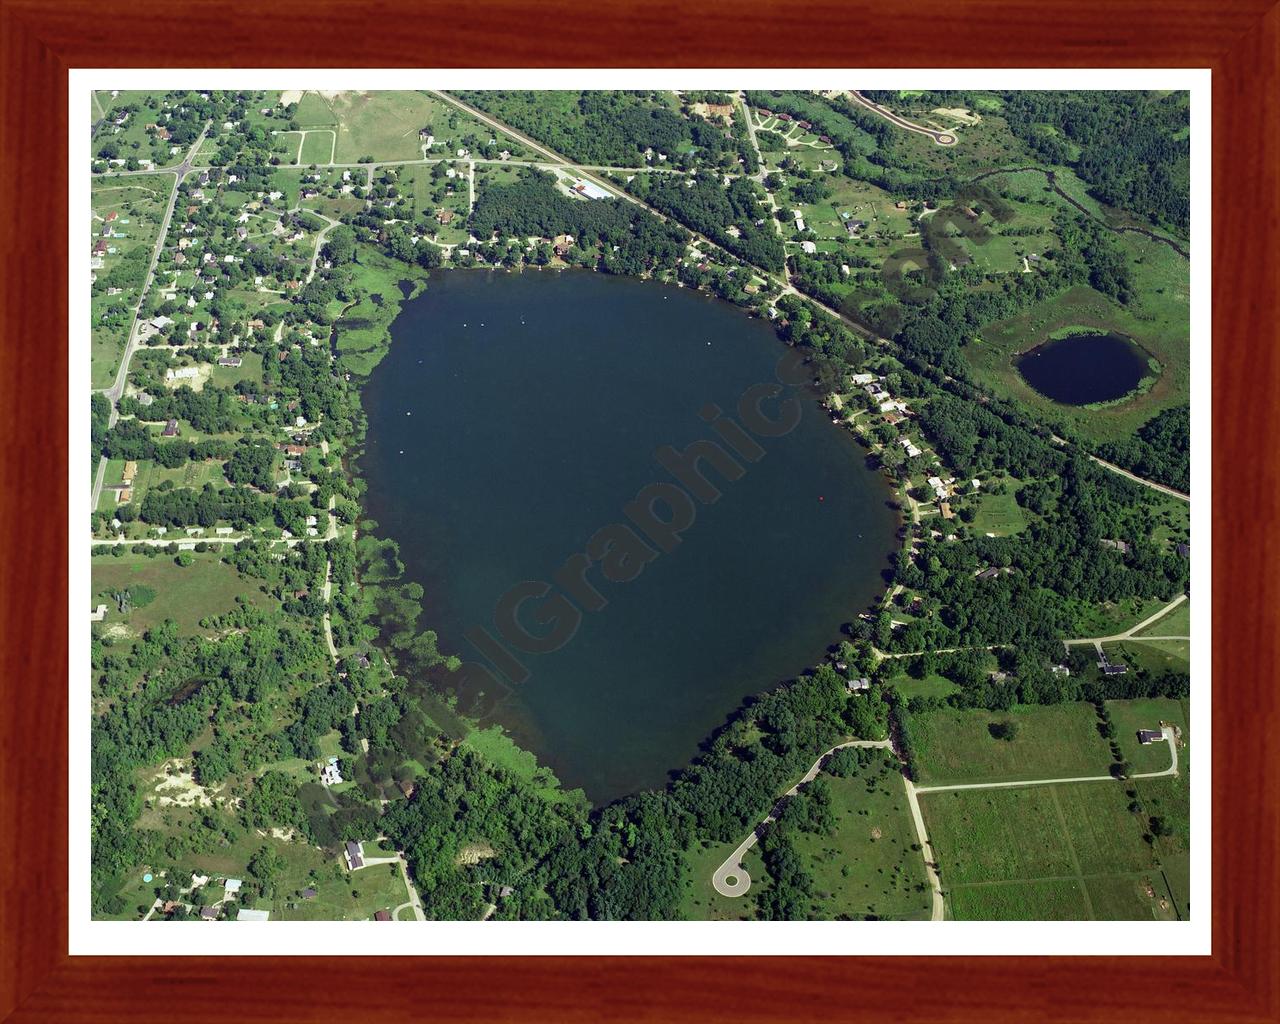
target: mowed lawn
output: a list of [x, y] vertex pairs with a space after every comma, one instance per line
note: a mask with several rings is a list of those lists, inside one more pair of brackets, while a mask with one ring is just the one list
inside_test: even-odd
[[1027, 520], [1026, 513], [1016, 500], [1016, 491], [1020, 484], [1017, 480], [1011, 479], [1007, 481], [1008, 490], [1005, 494], [983, 493], [977, 502], [977, 512], [971, 528], [974, 533], [983, 535], [1008, 536], [1017, 533], [1026, 528]]
[[335, 134], [333, 130], [309, 130], [302, 143], [300, 164], [306, 165], [331, 163], [335, 142]]
[[[153, 557], [135, 554], [94, 556], [92, 560], [92, 591], [94, 604], [105, 603], [108, 609], [103, 626], [124, 625], [132, 632], [141, 633], [167, 619], [175, 620], [181, 634], [204, 634], [197, 623], [205, 617], [224, 614], [236, 608], [236, 596], [242, 596], [250, 603], [264, 607], [274, 601], [263, 591], [261, 581], [241, 577], [233, 567], [222, 562], [218, 553], [190, 553], [196, 561], [189, 567], [178, 566], [173, 556], [163, 552]], [[136, 585], [150, 587], [157, 596], [151, 602], [122, 616], [109, 593]]]
[[921, 804], [949, 906], [949, 916], [958, 919], [1043, 919], [1168, 920], [1177, 916], [1164, 876], [1143, 835], [1142, 816], [1129, 811], [1125, 785], [1106, 781], [1023, 788], [957, 791], [921, 795]]
[[[920, 786], [1064, 778], [1107, 775], [1111, 761], [1109, 746], [1098, 731], [1098, 717], [1093, 706], [1084, 702], [1045, 706], [1018, 706], [1006, 712], [945, 708], [912, 717]], [[1016, 735], [1011, 741], [992, 736], [991, 726], [1009, 722], [1016, 723]]]

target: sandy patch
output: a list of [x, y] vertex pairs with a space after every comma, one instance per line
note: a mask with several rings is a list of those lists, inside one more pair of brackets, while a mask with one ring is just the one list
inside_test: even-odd
[[290, 104], [299, 102], [303, 94], [303, 90], [286, 90], [281, 93], [280, 102], [281, 106], [287, 106]]
[[965, 108], [935, 108], [931, 113], [955, 120], [967, 125], [973, 125], [981, 122], [981, 117]]
[[462, 865], [471, 865], [478, 864], [483, 860], [495, 856], [496, 852], [488, 843], [470, 843], [462, 847], [455, 858], [455, 863]]
[[200, 392], [212, 373], [213, 364], [207, 363], [199, 363], [194, 367], [199, 371], [196, 377], [186, 377], [165, 381], [166, 387], [172, 391], [184, 385], [189, 386], [194, 392]]
[[878, 840], [882, 838], [882, 834], [881, 830], [877, 827], [873, 827], [870, 832], [871, 840]]
[[154, 777], [156, 784], [153, 788], [160, 806], [172, 805], [182, 807], [211, 807], [215, 801], [213, 793], [194, 781], [193, 774], [178, 760], [171, 764], [177, 771], [173, 774], [169, 773], [170, 762], [166, 762]]

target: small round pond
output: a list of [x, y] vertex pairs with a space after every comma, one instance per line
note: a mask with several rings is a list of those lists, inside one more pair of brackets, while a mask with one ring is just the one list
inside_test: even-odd
[[1039, 393], [1056, 402], [1077, 406], [1111, 401], [1121, 398], [1136, 388], [1148, 371], [1147, 355], [1127, 337], [1113, 333], [1077, 333], [1036, 346], [1016, 357], [1016, 367], [1028, 384]]

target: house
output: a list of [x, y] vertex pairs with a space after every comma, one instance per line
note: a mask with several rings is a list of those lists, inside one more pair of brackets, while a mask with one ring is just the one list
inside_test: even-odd
[[122, 474], [122, 480], [125, 485], [131, 484], [137, 473], [137, 461], [126, 461]]
[[245, 908], [241, 908], [237, 914], [236, 921], [257, 921], [264, 922], [269, 920], [270, 912], [263, 910], [257, 910]]
[[118, 492], [117, 500], [119, 504], [129, 503], [132, 499], [132, 490], [126, 487], [120, 489]]
[[103, 621], [108, 607], [104, 604], [99, 604], [93, 611], [91, 614], [91, 621]]
[[448, 225], [454, 218], [454, 212], [451, 210], [445, 209], [441, 209], [437, 212], [436, 219], [442, 225]]
[[903, 210], [907, 209], [907, 202], [900, 200], [895, 202], [895, 208], [899, 210]]
[[848, 693], [869, 690], [871, 684], [868, 677], [859, 677], [861, 678], [846, 680], [846, 687]]
[[790, 122], [792, 119], [792, 115], [784, 112], [780, 112], [775, 115], [778, 120], [785, 122]]
[[92, 254], [98, 256], [104, 255], [107, 251], [108, 246], [105, 240], [99, 240], [94, 245], [92, 249]]
[[223, 357], [218, 360], [218, 366], [237, 368], [242, 365], [242, 359], [239, 357]]
[[1066, 665], [1058, 664], [1051, 667], [1051, 674], [1057, 676], [1070, 677], [1070, 670]]
[[1144, 729], [1137, 730], [1137, 736], [1141, 744], [1145, 745], [1162, 741], [1164, 737], [1163, 731]]
[[1123, 541], [1111, 539], [1103, 539], [1098, 542], [1106, 547], [1116, 550], [1123, 554], [1129, 553], [1129, 545]]
[[354, 871], [364, 866], [361, 844], [353, 841], [346, 841], [344, 855], [350, 870]]
[[231, 878], [227, 878], [224, 882], [224, 900], [237, 897], [243, 884], [241, 879]]
[[801, 242], [802, 251], [807, 254], [815, 254], [817, 250], [815, 242], [806, 240]]
[[374, 916], [374, 921], [390, 921], [393, 919], [387, 910], [378, 910]]
[[162, 432], [162, 437], [176, 437], [179, 433], [177, 419], [169, 419], [166, 424]]
[[307, 887], [301, 891], [301, 898], [305, 900], [310, 900], [316, 898], [317, 894], [317, 890], [313, 887]]
[[321, 768], [320, 775], [321, 784], [328, 786], [341, 784], [344, 780], [340, 772], [339, 765], [339, 759], [336, 757], [330, 757], [327, 763]]
[[1188, 543], [1178, 543], [1175, 548], [1177, 554], [1184, 559], [1188, 559], [1190, 551]]
[[927, 481], [928, 485], [934, 492], [937, 498], [941, 499], [948, 497], [948, 492], [946, 486], [940, 478], [936, 476], [930, 476]]
[[219, 910], [215, 907], [206, 906], [201, 908], [199, 916], [201, 920], [216, 920], [219, 915]]
[[194, 379], [200, 377], [200, 368], [193, 366], [187, 367], [171, 368], [166, 371], [166, 380], [171, 382], [174, 381]]
[[908, 458], [913, 458], [922, 454], [922, 452], [908, 437], [900, 437], [898, 440], [900, 445], [905, 449]]
[[954, 514], [948, 501], [939, 501], [939, 508], [943, 519], [947, 520], [954, 519]]
[[1119, 662], [1111, 662], [1105, 650], [1099, 650], [1099, 657], [1098, 666], [1104, 675], [1119, 675], [1127, 673], [1127, 665]]
[[976, 578], [982, 580], [987, 580], [995, 578], [1000, 574], [1000, 570], [995, 567], [990, 567], [990, 568], [983, 570], [976, 574]]
[[876, 375], [871, 373], [860, 373], [851, 376], [851, 384], [855, 386], [868, 385], [876, 380]]

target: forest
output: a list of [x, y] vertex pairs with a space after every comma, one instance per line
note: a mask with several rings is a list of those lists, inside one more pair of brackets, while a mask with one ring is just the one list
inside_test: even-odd
[[1002, 94], [1005, 116], [1013, 133], [1049, 163], [1071, 165], [1104, 204], [1134, 212], [1158, 225], [1167, 225], [1185, 234], [1190, 224], [1189, 163], [1189, 106], [1183, 94], [1157, 96], [1144, 92], [1093, 90], [1062, 92], [1040, 91], [1013, 91]]

